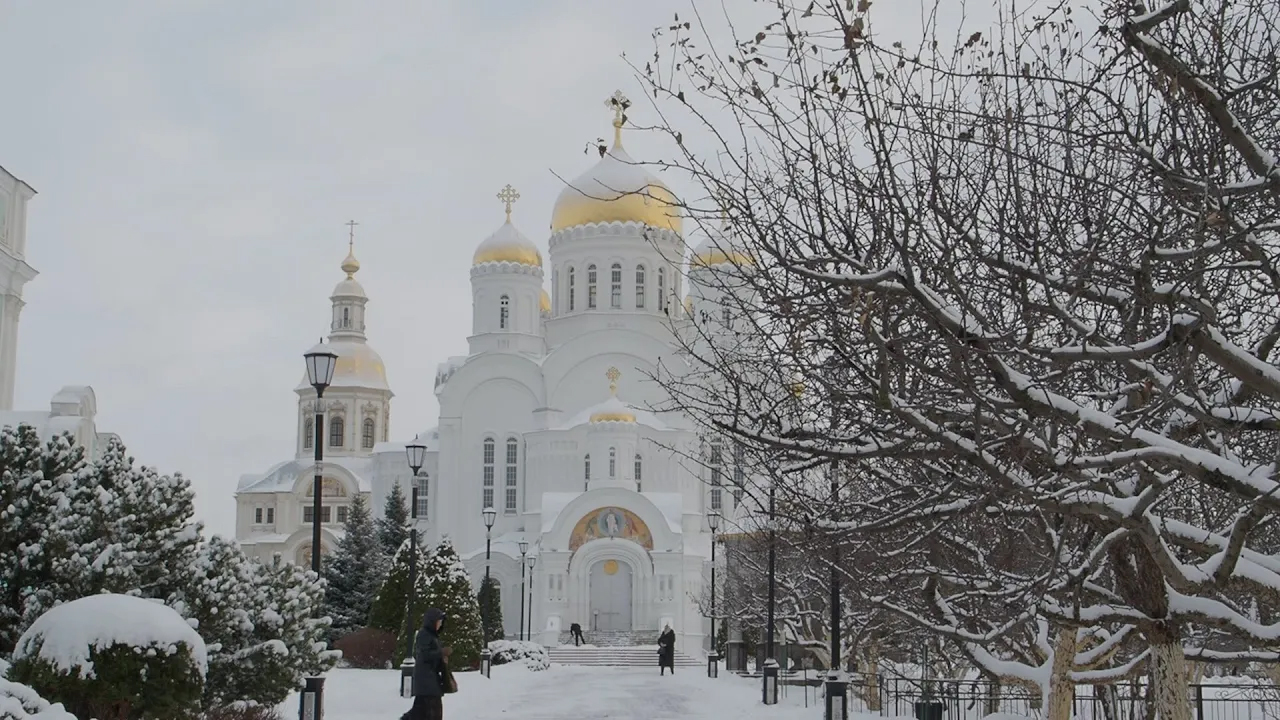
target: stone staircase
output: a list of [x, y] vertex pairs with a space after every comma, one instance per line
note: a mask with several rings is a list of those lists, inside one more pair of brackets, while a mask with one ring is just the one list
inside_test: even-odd
[[[550, 660], [553, 664], [582, 666], [621, 667], [648, 667], [657, 670], [657, 645], [574, 646], [570, 644], [548, 649]], [[679, 668], [705, 668], [705, 662], [677, 652], [674, 658], [674, 665]]]
[[[595, 631], [583, 633], [587, 644], [598, 647], [657, 646], [658, 631]], [[558, 641], [561, 646], [573, 646], [573, 640], [570, 632], [562, 632], [559, 636]]]

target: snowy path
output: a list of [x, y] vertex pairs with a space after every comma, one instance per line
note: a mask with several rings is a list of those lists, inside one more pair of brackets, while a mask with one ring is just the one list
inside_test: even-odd
[[[821, 718], [821, 712], [810, 695], [810, 707], [805, 709], [798, 687], [779, 707], [767, 708], [759, 703], [759, 683], [732, 676], [712, 680], [697, 671], [659, 677], [657, 669], [625, 669], [554, 666], [548, 671], [532, 673], [520, 668], [498, 667], [489, 681], [473, 673], [458, 674], [460, 693], [445, 698], [445, 717], [472, 720], [796, 720]], [[399, 673], [391, 671], [338, 670], [330, 673], [325, 690], [325, 717], [334, 720], [396, 720], [410, 704], [394, 694]], [[282, 708], [285, 719], [297, 717], [296, 695]]]

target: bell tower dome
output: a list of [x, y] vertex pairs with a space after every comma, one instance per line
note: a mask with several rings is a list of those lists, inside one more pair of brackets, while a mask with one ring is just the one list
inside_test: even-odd
[[545, 345], [543, 338], [544, 302], [542, 255], [537, 248], [512, 222], [512, 206], [520, 197], [518, 191], [508, 185], [496, 195], [505, 206], [505, 222], [479, 245], [474, 253], [471, 274], [473, 297], [473, 332], [469, 340], [471, 355], [486, 352], [514, 352], [542, 355]]

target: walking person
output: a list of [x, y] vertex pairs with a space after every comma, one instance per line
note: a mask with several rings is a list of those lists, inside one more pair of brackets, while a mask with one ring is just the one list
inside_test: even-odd
[[586, 643], [580, 624], [575, 622], [571, 624], [570, 632], [575, 646]]
[[451, 653], [451, 648], [442, 646], [439, 636], [444, 627], [446, 617], [444, 612], [432, 607], [424, 613], [423, 625], [415, 640], [414, 657], [415, 663], [412, 682], [413, 706], [400, 720], [442, 720], [442, 695], [457, 690], [446, 660]]
[[674, 676], [674, 647], [676, 640], [675, 634], [669, 625], [666, 625], [658, 641], [659, 648], [658, 652], [659, 656], [660, 675], [664, 675], [668, 668]]

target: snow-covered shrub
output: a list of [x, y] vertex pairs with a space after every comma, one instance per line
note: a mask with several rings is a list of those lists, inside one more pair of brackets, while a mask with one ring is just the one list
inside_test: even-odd
[[51, 704], [31, 688], [22, 684], [4, 679], [8, 672], [9, 664], [0, 659], [0, 720], [77, 720], [74, 716], [65, 710], [61, 704]]
[[476, 596], [472, 590], [471, 579], [450, 540], [445, 537], [430, 555], [423, 571], [429, 582], [428, 594], [425, 600], [426, 607], [435, 607], [445, 612], [447, 620], [440, 638], [443, 644], [452, 648], [449, 664], [456, 669], [478, 668], [483, 641], [481, 616]]
[[513, 664], [520, 664], [532, 671], [547, 670], [550, 666], [550, 660], [548, 652], [542, 645], [533, 642], [521, 641], [496, 640], [489, 643], [488, 647], [491, 653], [493, 665]]
[[284, 716], [282, 716], [279, 707], [254, 703], [239, 702], [205, 711], [200, 720], [282, 720]]
[[205, 643], [197, 632], [174, 610], [158, 602], [132, 596], [105, 594], [83, 598], [58, 606], [39, 617], [17, 642], [10, 676], [52, 700], [61, 702], [77, 716], [102, 720], [181, 720], [198, 717], [207, 663]]
[[399, 658], [395, 658], [396, 650], [396, 635], [380, 629], [365, 627], [345, 635], [335, 643], [335, 649], [342, 652], [343, 666], [364, 669], [384, 669], [398, 663]]

